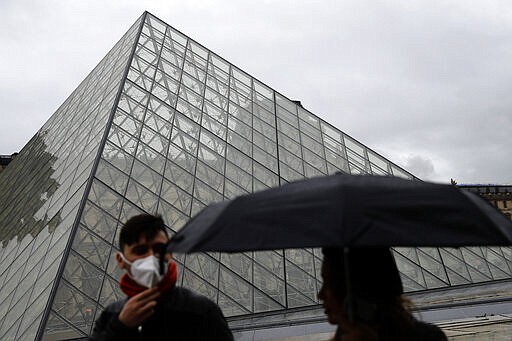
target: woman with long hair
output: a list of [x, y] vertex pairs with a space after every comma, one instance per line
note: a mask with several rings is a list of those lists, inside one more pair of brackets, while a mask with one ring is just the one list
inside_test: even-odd
[[333, 340], [353, 341], [391, 341], [412, 340], [416, 341], [429, 340], [447, 340], [445, 334], [436, 326], [419, 321], [411, 313], [412, 304], [403, 294], [403, 289], [399, 274], [393, 257], [389, 248], [359, 248], [347, 250], [336, 248], [323, 248], [324, 259], [322, 265], [322, 271], [323, 285], [318, 295], [322, 301], [329, 323], [337, 325], [337, 330]]

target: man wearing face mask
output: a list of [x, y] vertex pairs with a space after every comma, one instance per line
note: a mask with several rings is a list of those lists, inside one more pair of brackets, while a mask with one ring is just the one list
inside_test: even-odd
[[107, 306], [96, 321], [90, 340], [120, 340], [124, 341], [137, 340], [233, 340], [233, 336], [219, 307], [207, 298], [194, 293], [188, 289], [176, 286], [177, 273], [176, 266], [169, 253], [164, 253], [164, 274], [160, 274], [160, 257], [164, 252], [168, 237], [163, 221], [160, 216], [142, 214], [130, 218], [121, 229], [119, 240], [120, 251], [115, 255], [118, 266], [126, 272], [120, 280], [120, 288], [128, 297]]

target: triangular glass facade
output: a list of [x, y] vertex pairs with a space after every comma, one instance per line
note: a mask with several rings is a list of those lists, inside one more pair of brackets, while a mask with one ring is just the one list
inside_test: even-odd
[[[97, 315], [107, 304], [122, 296], [117, 284], [120, 274], [112, 255], [117, 249], [116, 234], [121, 223], [131, 216], [142, 212], [161, 213], [170, 228], [176, 231], [193, 215], [209, 203], [276, 186], [298, 179], [336, 172], [382, 174], [415, 178], [410, 174], [287, 98], [146, 12], [130, 29], [41, 129], [0, 176], [0, 340], [25, 339], [61, 340], [86, 337]], [[308, 249], [232, 254], [210, 253], [178, 256], [180, 284], [202, 293], [218, 303], [227, 317], [318, 305], [321, 256], [319, 250]], [[426, 248], [420, 249], [398, 248], [395, 254], [406, 290], [412, 291], [494, 280], [512, 277], [512, 252], [509, 247], [448, 249]]]

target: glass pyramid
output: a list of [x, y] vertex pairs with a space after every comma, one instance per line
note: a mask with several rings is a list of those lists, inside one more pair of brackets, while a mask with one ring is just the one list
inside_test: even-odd
[[[96, 316], [106, 305], [122, 296], [117, 284], [120, 275], [112, 256], [117, 250], [116, 234], [121, 224], [130, 216], [143, 212], [162, 214], [172, 233], [177, 230], [193, 215], [209, 203], [276, 186], [301, 178], [336, 172], [386, 174], [414, 179], [412, 175], [282, 95], [150, 14], [145, 12], [45, 124], [0, 176], [0, 340], [50, 340], [79, 339], [89, 334]], [[179, 256], [179, 284], [200, 292], [218, 303], [228, 317], [318, 305], [316, 294], [319, 288], [321, 256], [319, 250], [306, 249], [236, 254], [215, 253]], [[494, 280], [512, 277], [512, 251], [509, 247], [448, 249], [396, 249], [395, 254], [406, 290], [412, 291]]]

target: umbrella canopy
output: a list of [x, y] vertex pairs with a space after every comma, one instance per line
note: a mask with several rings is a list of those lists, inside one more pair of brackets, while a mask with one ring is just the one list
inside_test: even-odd
[[479, 196], [451, 185], [444, 185], [383, 176], [332, 175], [294, 182], [280, 187], [239, 197], [230, 201], [213, 204], [202, 210], [172, 237], [168, 245], [168, 251], [185, 253], [211, 251], [236, 252], [290, 248], [319, 247], [411, 246], [499, 246], [512, 245], [512, 223], [499, 211]]

